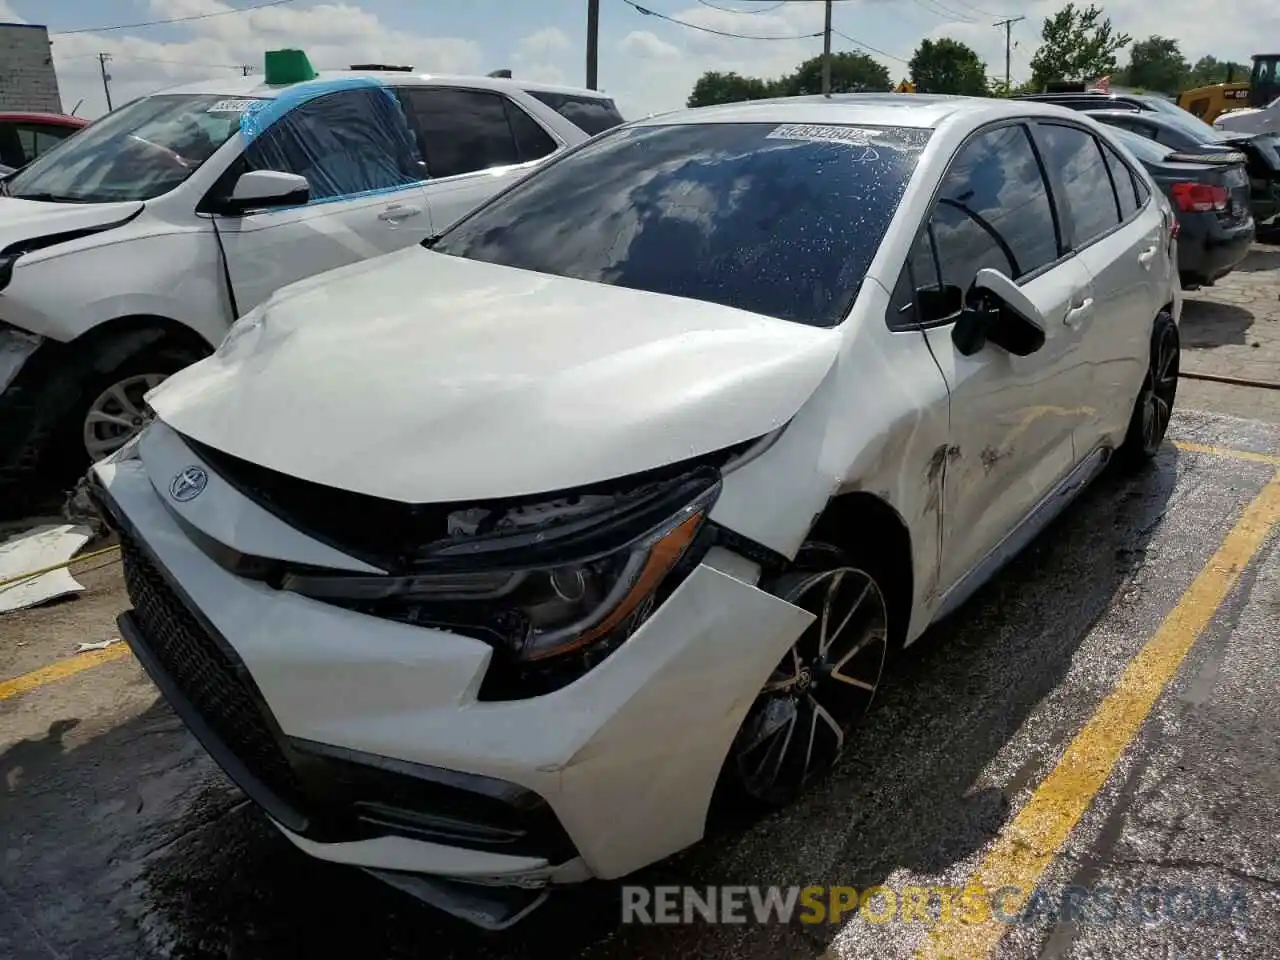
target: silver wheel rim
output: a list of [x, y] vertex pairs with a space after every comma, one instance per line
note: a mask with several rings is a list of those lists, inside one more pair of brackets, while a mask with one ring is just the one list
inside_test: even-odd
[[853, 725], [869, 707], [880, 682], [888, 646], [886, 605], [878, 585], [866, 572], [852, 567], [841, 567], [804, 577], [784, 599], [815, 614], [815, 620], [783, 658], [754, 703], [733, 746], [740, 781], [748, 794], [770, 803], [785, 802], [838, 761]]
[[108, 387], [91, 403], [83, 427], [83, 442], [89, 458], [96, 462], [116, 451], [138, 433], [155, 416], [143, 399], [146, 393], [166, 379], [164, 374], [143, 374], [124, 379]]

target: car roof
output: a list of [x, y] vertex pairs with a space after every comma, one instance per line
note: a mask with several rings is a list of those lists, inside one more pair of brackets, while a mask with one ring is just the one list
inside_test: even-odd
[[1083, 111], [1078, 111], [1090, 116], [1101, 117], [1119, 117], [1132, 118], [1139, 114], [1142, 122], [1173, 125], [1174, 121], [1170, 118], [1157, 111], [1145, 112], [1119, 107], [1117, 108], [1105, 108], [1095, 109], [1091, 108]]
[[672, 111], [635, 121], [635, 125], [772, 122], [860, 124], [932, 129], [953, 118], [968, 118], [975, 124], [1009, 117], [1028, 116], [1062, 116], [1073, 112], [1058, 107], [1033, 101], [920, 94], [876, 93], [853, 93], [828, 96], [819, 95], [766, 99]]
[[210, 79], [156, 91], [160, 94], [182, 94], [256, 98], [274, 98], [287, 91], [309, 83], [316, 83], [362, 77], [397, 86], [425, 85], [464, 86], [506, 92], [515, 91], [557, 93], [602, 100], [611, 100], [609, 95], [596, 90], [506, 78], [394, 71], [359, 70], [355, 71], [320, 71], [315, 79], [291, 84], [268, 85], [262, 76], [236, 77]]
[[0, 121], [42, 123], [63, 126], [83, 127], [90, 122], [83, 118], [53, 113], [43, 112], [13, 111], [0, 111]]

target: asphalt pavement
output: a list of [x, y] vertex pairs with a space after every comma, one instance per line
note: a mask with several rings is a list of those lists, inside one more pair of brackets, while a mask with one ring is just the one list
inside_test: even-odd
[[[862, 909], [819, 922], [623, 924], [619, 884], [599, 883], [558, 896], [515, 931], [484, 935], [442, 916], [357, 871], [308, 859], [276, 832], [206, 758], [127, 653], [101, 655], [90, 665], [69, 656], [78, 641], [109, 638], [121, 598], [116, 567], [84, 573], [81, 599], [0, 621], [0, 762], [0, 956], [8, 960], [166, 958], [261, 960], [332, 955], [350, 958], [878, 958], [915, 956], [1080, 957], [1280, 957], [1280, 663], [1280, 552], [1265, 493], [1280, 467], [1280, 425], [1180, 412], [1164, 455], [1140, 478], [1105, 476], [997, 580], [900, 658], [843, 764], [792, 808], [761, 820], [725, 824], [699, 846], [626, 881], [638, 885], [822, 887], [822, 902], [879, 887]], [[1004, 870], [1034, 881], [985, 930], [980, 947], [954, 937], [938, 913], [944, 896]], [[1020, 824], [1038, 810], [1063, 828], [1056, 839], [1019, 839]], [[1082, 749], [1101, 765], [1096, 784], [1073, 768]], [[931, 899], [930, 915], [908, 916], [903, 906], [921, 890]], [[1136, 683], [1155, 700], [1140, 709], [1117, 695]], [[10, 678], [36, 677], [20, 689]]]

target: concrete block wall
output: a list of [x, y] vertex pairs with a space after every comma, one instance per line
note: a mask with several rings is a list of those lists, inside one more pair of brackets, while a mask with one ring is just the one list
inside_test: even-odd
[[0, 23], [0, 110], [63, 112], [47, 29], [43, 26], [33, 25]]

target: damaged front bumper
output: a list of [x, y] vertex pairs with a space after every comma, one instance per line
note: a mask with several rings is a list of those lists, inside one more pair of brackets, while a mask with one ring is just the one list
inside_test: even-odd
[[0, 396], [16, 378], [26, 363], [39, 347], [44, 338], [17, 328], [0, 321]]
[[[219, 565], [191, 535], [191, 519], [164, 497], [169, 473], [152, 482], [142, 459], [103, 463], [94, 469], [96, 498], [121, 536], [132, 610], [121, 618], [121, 631], [155, 681], [213, 757], [298, 847], [318, 857], [363, 868], [402, 889], [481, 926], [504, 927], [530, 912], [556, 884], [622, 876], [700, 840], [719, 771], [743, 717], [769, 673], [814, 616], [719, 569], [709, 554], [624, 644], [592, 670], [558, 691], [526, 699], [483, 701], [477, 695], [494, 653], [490, 645], [459, 634], [376, 618], [235, 576]], [[218, 490], [217, 515], [250, 517], [253, 506], [230, 489]]]

